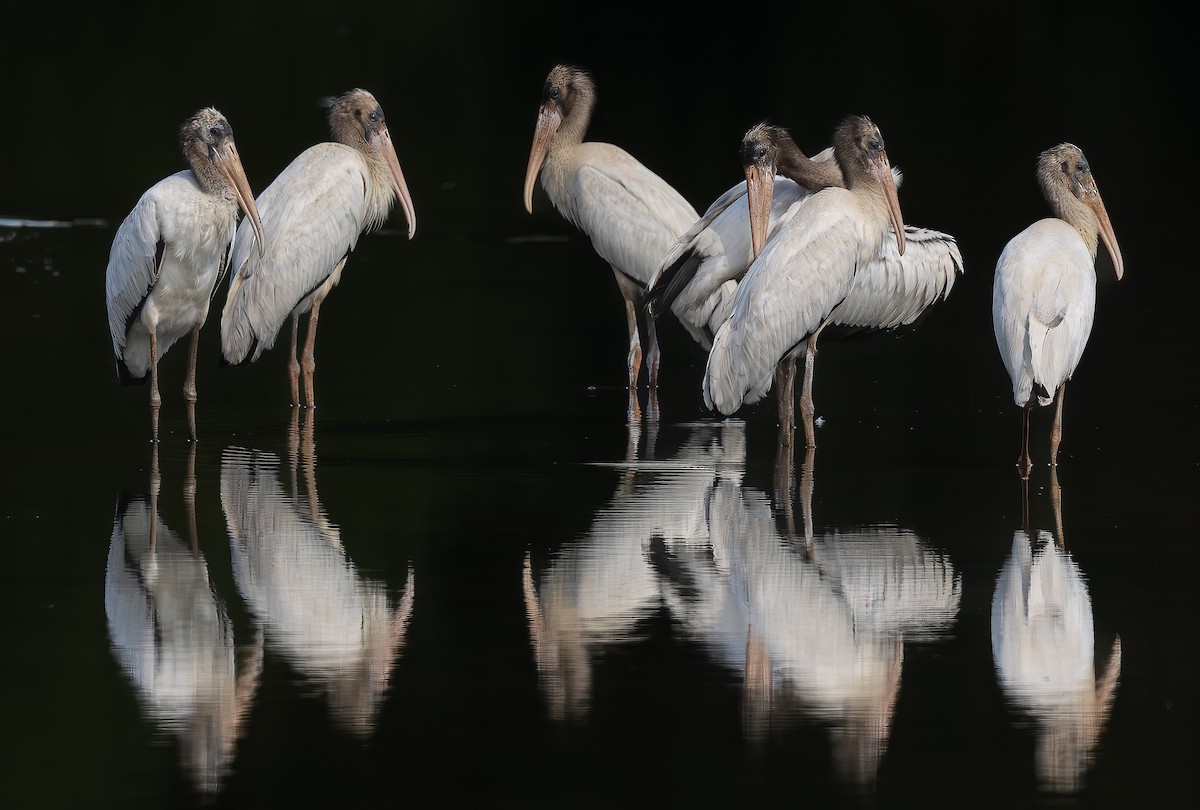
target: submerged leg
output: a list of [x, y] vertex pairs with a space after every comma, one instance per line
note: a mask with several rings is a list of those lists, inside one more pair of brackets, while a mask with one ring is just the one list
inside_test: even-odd
[[188, 360], [188, 364], [184, 387], [184, 393], [190, 437], [194, 444], [198, 438], [196, 423], [196, 406], [197, 400], [196, 371], [199, 339], [201, 324], [197, 323], [193, 328]]
[[611, 266], [624, 299], [629, 337], [629, 349], [627, 358], [629, 399], [629, 413], [631, 419], [641, 419], [641, 410], [637, 394], [637, 386], [643, 359], [643, 355], [639, 331], [636, 301], [636, 285], [614, 266]]
[[317, 298], [313, 302], [309, 317], [304, 350], [300, 363], [303, 376], [306, 402], [309, 409], [315, 409], [315, 384], [314, 380], [316, 364], [315, 359], [315, 336], [318, 324], [319, 311], [323, 298]]
[[809, 339], [805, 353], [805, 371], [802, 383], [802, 392], [800, 400], [801, 413], [806, 437], [806, 447], [815, 448], [815, 407], [812, 394], [817, 340], [817, 335], [813, 334]]
[[628, 332], [630, 341], [627, 361], [629, 372], [629, 388], [632, 393], [637, 390], [637, 384], [643, 359], [635, 298], [635, 289], [632, 282], [614, 266], [612, 268], [625, 303]]
[[1065, 391], [1065, 381], [1058, 389], [1056, 397], [1056, 406], [1055, 415], [1050, 436], [1050, 445], [1051, 465], [1056, 466], [1059, 447], [1061, 441], [1062, 427], [1063, 402]]
[[297, 349], [299, 326], [299, 313], [294, 312], [292, 316], [292, 325], [291, 346], [288, 367], [288, 371], [293, 408], [298, 408], [300, 404], [299, 385], [300, 366], [297, 357]]
[[660, 350], [657, 337], [655, 320], [652, 315], [646, 319], [646, 329], [649, 348], [647, 356], [647, 363], [649, 371], [649, 383], [647, 409], [649, 419], [658, 420], [658, 399], [657, 395], [660, 365]]
[[660, 349], [657, 339], [655, 320], [652, 316], [646, 319], [646, 327], [648, 350], [646, 358], [649, 374], [649, 388], [652, 393], [658, 388], [660, 364]]
[[794, 354], [786, 357], [777, 365], [775, 375], [775, 386], [777, 394], [777, 416], [780, 429], [790, 432], [794, 429], [794, 412], [795, 382], [797, 359]]
[[150, 343], [150, 373], [151, 381], [150, 400], [152, 420], [152, 441], [159, 442], [159, 420], [161, 404], [158, 376], [158, 353], [156, 332], [153, 328], [149, 333]]
[[1022, 411], [1022, 440], [1021, 452], [1017, 464], [1019, 473], [1024, 477], [1029, 475], [1031, 468], [1031, 460], [1029, 449], [1030, 420], [1032, 408], [1032, 400], [1024, 405]]

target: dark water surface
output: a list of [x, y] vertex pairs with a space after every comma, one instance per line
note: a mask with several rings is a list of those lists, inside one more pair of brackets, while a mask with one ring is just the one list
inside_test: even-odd
[[[1049, 413], [1039, 412], [1026, 519], [1015, 461], [1020, 424], [991, 335], [986, 284], [965, 285], [914, 334], [829, 345], [817, 364], [818, 452], [781, 456], [771, 400], [724, 421], [705, 411], [698, 392], [704, 357], [679, 328], [666, 325], [659, 419], [628, 421], [621, 306], [609, 273], [579, 239], [406, 239], [392, 231], [366, 237], [322, 315], [315, 415], [291, 413], [282, 344], [245, 369], [217, 365], [217, 318], [210, 317], [201, 351], [198, 447], [188, 444], [180, 390], [185, 352], [177, 347], [163, 360], [163, 442], [152, 451], [146, 391], [116, 385], [102, 304], [103, 261], [115, 224], [4, 229], [2, 288], [12, 304], [0, 330], [8, 357], [0, 518], [4, 540], [4, 807], [366, 806], [381, 805], [961, 807], [1179, 807], [1193, 796], [1196, 756], [1195, 401], [1190, 390], [1113, 397], [1112, 380], [1132, 374], [1143, 346], [1115, 326], [1122, 288], [1102, 283], [1095, 336], [1067, 398], [1057, 518], [1045, 447]], [[965, 249], [969, 272], [990, 276], [990, 261]], [[1022, 607], [1041, 593], [1057, 607], [1043, 614]], [[569, 299], [544, 280], [574, 275]]]

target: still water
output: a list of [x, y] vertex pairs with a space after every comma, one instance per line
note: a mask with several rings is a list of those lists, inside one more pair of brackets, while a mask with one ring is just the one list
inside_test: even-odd
[[[659, 418], [631, 420], [624, 390], [625, 327], [610, 273], [577, 238], [406, 240], [391, 231], [365, 238], [322, 314], [316, 414], [292, 414], [281, 345], [246, 369], [218, 366], [215, 317], [205, 329], [199, 380], [199, 445], [187, 443], [181, 391], [185, 352], [177, 347], [163, 361], [163, 442], [151, 447], [146, 390], [119, 388], [113, 370], [101, 292], [111, 224], [85, 223], [63, 228], [4, 228], [2, 286], [10, 308], [0, 333], [9, 348], [0, 518], [4, 536], [3, 807], [455, 806], [484, 803], [510, 806], [1177, 807], [1193, 798], [1196, 755], [1196, 528], [1190, 504], [1197, 482], [1191, 397], [1159, 397], [1154, 412], [1107, 395], [1107, 368], [1126, 346], [1098, 314], [1095, 340], [1068, 395], [1063, 453], [1055, 476], [1045, 464], [1047, 414], [1035, 422], [1035, 469], [1026, 483], [1014, 471], [1020, 422], [990, 336], [987, 256], [963, 255], [983, 282], [966, 283], [913, 335], [829, 345], [817, 367], [818, 451], [781, 450], [771, 399], [725, 421], [705, 411], [698, 392], [704, 357], [682, 332], [664, 324]], [[570, 276], [569, 297], [548, 281]]]

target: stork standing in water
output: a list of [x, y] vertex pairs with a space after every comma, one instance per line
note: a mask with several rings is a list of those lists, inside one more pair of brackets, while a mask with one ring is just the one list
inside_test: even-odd
[[231, 126], [225, 116], [212, 107], [199, 110], [182, 124], [178, 132], [179, 147], [190, 169], [166, 177], [145, 192], [117, 230], [110, 251], [106, 275], [106, 303], [118, 377], [122, 384], [143, 384], [149, 378], [153, 441], [158, 442], [161, 401], [158, 376], [159, 361], [177, 340], [190, 333], [191, 339], [184, 390], [190, 439], [196, 441], [196, 369], [198, 342], [216, 287], [227, 266], [240, 208], [246, 215], [246, 250], [263, 251], [263, 230], [254, 198], [235, 144]]
[[1029, 433], [1031, 411], [1035, 403], [1044, 406], [1056, 399], [1056, 409], [1050, 436], [1050, 465], [1056, 465], [1062, 430], [1062, 414], [1065, 385], [1078, 365], [1093, 326], [1096, 296], [1095, 261], [1101, 239], [1111, 258], [1118, 281], [1123, 275], [1123, 260], [1109, 217], [1088, 163], [1080, 147], [1063, 142], [1038, 156], [1037, 179], [1054, 216], [1038, 220], [1008, 242], [998, 259], [993, 286], [993, 325], [1000, 354], [1012, 382], [1014, 403], [1022, 409], [1022, 444], [1017, 466], [1022, 477], [1030, 473]]
[[[746, 181], [732, 188], [708, 210], [713, 222], [686, 246], [667, 256], [650, 292], [683, 319], [692, 300], [703, 300], [715, 285], [740, 280], [767, 241], [786, 226], [812, 196], [825, 187], [845, 187], [845, 180], [830, 147], [808, 159], [785, 128], [764, 123], [751, 127], [740, 144]], [[880, 331], [893, 331], [914, 326], [934, 303], [945, 298], [963, 264], [955, 239], [946, 233], [905, 225], [905, 254], [900, 255], [896, 242], [886, 238], [876, 259], [857, 268], [847, 299], [835, 309], [821, 335], [826, 340]], [[790, 443], [797, 355], [793, 352], [777, 365], [774, 383], [783, 438]], [[812, 364], [807, 357], [801, 407], [812, 413]], [[811, 416], [805, 420], [810, 448], [814, 443]], [[902, 179], [899, 169], [892, 167], [893, 182], [898, 188]], [[815, 335], [805, 353], [815, 354]]]
[[648, 367], [651, 408], [656, 407], [660, 354], [653, 318], [645, 319], [646, 339], [641, 339], [639, 319], [644, 303], [644, 292], [662, 257], [700, 216], [675, 189], [618, 146], [601, 142], [583, 142], [596, 100], [595, 82], [582, 68], [560, 64], [551, 70], [545, 82], [524, 183], [524, 205], [531, 214], [533, 189], [537, 178], [556, 209], [590, 238], [593, 248], [611, 267], [624, 300], [629, 334], [628, 376], [630, 415], [640, 415], [637, 388], [643, 359]]
[[[397, 199], [404, 211], [410, 240], [416, 228], [414, 208], [381, 107], [371, 93], [355, 88], [334, 100], [328, 114], [333, 140], [312, 146], [300, 154], [258, 197], [257, 204], [269, 243], [265, 254], [253, 253], [246, 228], [240, 228], [234, 246], [231, 283], [222, 316], [222, 349], [225, 362], [237, 365], [255, 361], [273, 345], [284, 322], [291, 319], [291, 350], [288, 367], [293, 407], [301, 406], [299, 384], [302, 375], [306, 406], [315, 408], [315, 337], [321, 305], [340, 280], [345, 265], [360, 236], [383, 225]], [[297, 359], [299, 319], [309, 313], [303, 356]]]
[[[825, 328], [833, 324], [858, 331], [876, 331], [913, 325], [930, 305], [946, 295], [963, 264], [953, 237], [933, 231], [904, 228], [892, 171], [879, 129], [865, 116], [849, 116], [835, 130], [833, 150], [846, 187], [832, 186], [809, 196], [763, 246], [770, 207], [766, 185], [754, 179], [756, 172], [774, 176], [774, 168], [747, 165], [750, 204], [756, 257], [739, 284], [730, 316], [715, 337], [703, 386], [706, 404], [727, 415], [761, 398], [777, 382], [782, 425], [794, 424], [790, 368], [802, 353], [806, 359], [801, 411], [808, 447], [816, 446], [811, 379], [817, 340]], [[916, 255], [904, 255], [911, 232]]]

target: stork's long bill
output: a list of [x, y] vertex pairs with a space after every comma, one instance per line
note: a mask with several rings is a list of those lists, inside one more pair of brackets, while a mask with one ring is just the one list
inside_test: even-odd
[[524, 204], [528, 213], [532, 213], [532, 199], [534, 184], [547, 155], [550, 143], [562, 122], [562, 117], [556, 103], [546, 103], [540, 108], [528, 162], [524, 185]]
[[1105, 206], [1100, 196], [1098, 189], [1093, 183], [1091, 188], [1085, 190], [1084, 200], [1095, 213], [1099, 222], [1099, 235], [1113, 263], [1116, 277], [1119, 281], [1123, 274], [1123, 259]]
[[749, 163], [744, 168], [747, 186], [747, 197], [752, 243], [753, 258], [757, 258], [765, 241], [770, 218], [775, 180], [774, 166], [766, 166], [756, 163]]
[[392, 188], [403, 210], [408, 226], [408, 238], [412, 239], [415, 234], [416, 223], [414, 206], [388, 129], [384, 127], [370, 136], [370, 147], [384, 157], [391, 175]]
[[885, 153], [869, 163], [869, 169], [871, 173], [880, 183], [887, 204], [889, 217], [896, 236], [899, 255], [904, 255], [906, 243], [904, 226], [895, 181], [890, 162]]
[[265, 248], [262, 224], [248, 180], [238, 153], [232, 140], [228, 140], [217, 154], [213, 164], [235, 191], [240, 206], [249, 221], [254, 232], [260, 255], [263, 255]]

